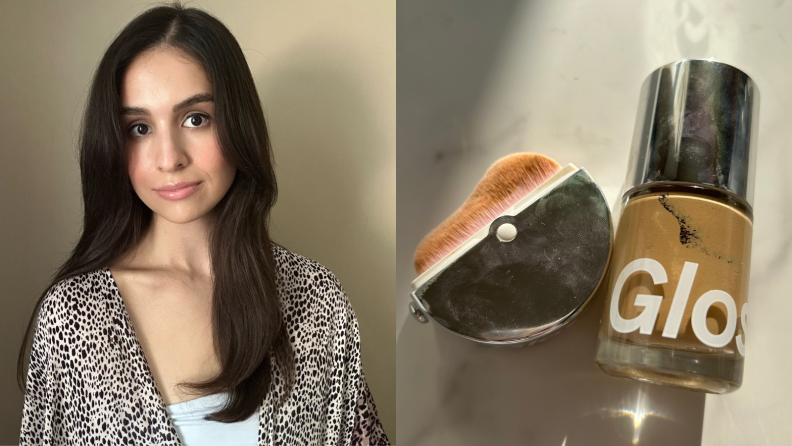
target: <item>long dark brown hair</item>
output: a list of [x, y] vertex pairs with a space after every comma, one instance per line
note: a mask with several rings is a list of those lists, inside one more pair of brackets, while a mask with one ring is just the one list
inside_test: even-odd
[[24, 393], [26, 384], [25, 358], [29, 356], [28, 341], [39, 310], [48, 290], [62, 280], [102, 268], [138, 245], [152, 221], [152, 211], [139, 199], [130, 183], [126, 166], [120, 108], [120, 94], [124, 73], [135, 57], [147, 50], [163, 46], [180, 50], [192, 57], [202, 66], [213, 87], [216, 129], [224, 159], [238, 170], [229, 191], [212, 211], [209, 242], [214, 279], [212, 318], [215, 346], [222, 368], [218, 376], [208, 381], [178, 384], [204, 394], [230, 392], [228, 405], [204, 419], [229, 423], [248, 419], [266, 397], [272, 378], [274, 362], [288, 392], [293, 385], [294, 354], [283, 323], [277, 287], [277, 272], [268, 231], [270, 211], [276, 200], [277, 192], [270, 142], [261, 105], [253, 79], [240, 46], [230, 32], [218, 19], [203, 11], [176, 2], [147, 10], [129, 23], [106, 50], [94, 75], [81, 125], [79, 145], [84, 215], [82, 233], [76, 246], [38, 300], [26, 330], [18, 360], [17, 382]]

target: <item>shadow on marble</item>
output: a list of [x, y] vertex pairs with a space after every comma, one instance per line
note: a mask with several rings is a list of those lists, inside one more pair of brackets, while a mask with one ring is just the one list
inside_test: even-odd
[[537, 345], [515, 348], [480, 345], [461, 338], [434, 323], [421, 324], [411, 318], [403, 328], [397, 343], [397, 435], [400, 445], [420, 446], [509, 445], [611, 446], [626, 445], [701, 445], [705, 394], [611, 377], [599, 370], [594, 363], [597, 335], [605, 297], [600, 293], [581, 319], [557, 336]]

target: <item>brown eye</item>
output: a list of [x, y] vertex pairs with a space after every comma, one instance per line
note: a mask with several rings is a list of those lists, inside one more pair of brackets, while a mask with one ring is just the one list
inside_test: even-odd
[[141, 136], [146, 134], [149, 133], [147, 125], [140, 123], [142, 124], [136, 124], [131, 127], [130, 130], [134, 136]]
[[189, 127], [199, 127], [205, 124], [208, 120], [208, 116], [201, 114], [191, 114], [184, 123]]

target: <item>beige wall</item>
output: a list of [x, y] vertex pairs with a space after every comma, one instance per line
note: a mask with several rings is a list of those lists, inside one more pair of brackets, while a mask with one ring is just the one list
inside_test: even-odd
[[[273, 142], [280, 195], [273, 213], [273, 238], [291, 250], [321, 262], [336, 274], [349, 296], [360, 322], [364, 369], [388, 436], [395, 440], [395, 317], [393, 309], [395, 276], [395, 162], [396, 54], [395, 1], [219, 1], [199, 0], [188, 3], [216, 15], [233, 32], [243, 48], [263, 102]], [[14, 383], [17, 353], [34, 301], [57, 266], [64, 261], [79, 234], [81, 219], [80, 177], [76, 157], [77, 133], [89, 83], [96, 64], [116, 33], [137, 14], [155, 2], [61, 1], [0, 1], [0, 287], [4, 311], [0, 312], [0, 444], [17, 443], [23, 396]]]

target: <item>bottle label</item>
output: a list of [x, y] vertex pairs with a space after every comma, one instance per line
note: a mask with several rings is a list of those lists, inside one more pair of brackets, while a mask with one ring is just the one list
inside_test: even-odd
[[609, 337], [626, 342], [680, 349], [744, 355], [748, 306], [747, 302], [752, 224], [739, 210], [715, 200], [690, 194], [649, 194], [629, 200], [622, 213], [615, 241], [603, 327]]
[[[693, 330], [699, 341], [711, 347], [720, 348], [726, 346], [734, 336], [738, 352], [744, 357], [744, 334], [734, 335], [737, 325], [737, 308], [734, 298], [727, 292], [720, 290], [710, 290], [698, 298], [693, 306], [690, 321]], [[631, 333], [637, 330], [642, 334], [652, 334], [656, 325], [663, 296], [655, 295], [637, 294], [634, 305], [645, 308], [640, 315], [630, 319], [624, 319], [619, 313], [619, 299], [627, 278], [635, 272], [645, 272], [650, 275], [655, 285], [668, 283], [666, 271], [660, 263], [650, 258], [641, 258], [633, 261], [624, 268], [619, 275], [612, 294], [609, 308], [611, 324], [614, 330], [620, 333]], [[697, 263], [685, 262], [662, 332], [662, 337], [677, 339], [683, 315], [688, 303], [692, 286], [698, 267]], [[721, 333], [712, 333], [707, 325], [707, 313], [715, 302], [723, 304], [726, 309], [726, 326]], [[746, 329], [747, 303], [743, 303], [741, 311], [741, 318], [743, 333]]]

